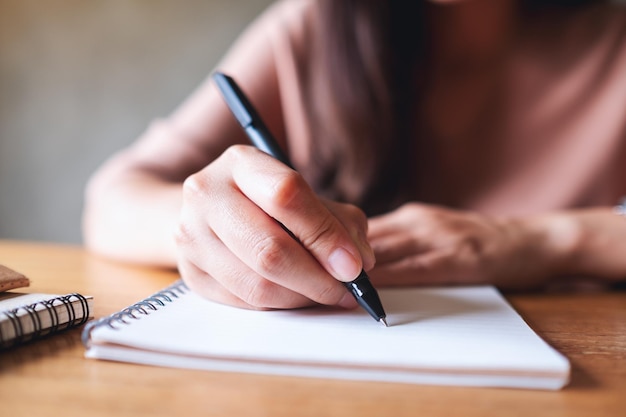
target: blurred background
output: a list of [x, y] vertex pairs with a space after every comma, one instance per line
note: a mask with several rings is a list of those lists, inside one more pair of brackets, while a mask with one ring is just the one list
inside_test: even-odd
[[270, 4], [269, 0], [0, 0], [0, 239], [16, 239], [81, 243], [80, 221], [85, 184], [90, 174], [111, 154], [134, 140], [154, 118], [167, 115], [204, 80], [242, 29]]

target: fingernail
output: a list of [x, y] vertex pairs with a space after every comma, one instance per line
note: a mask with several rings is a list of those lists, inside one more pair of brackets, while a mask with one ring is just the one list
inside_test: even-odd
[[330, 266], [333, 270], [334, 274], [333, 274], [336, 278], [348, 281], [357, 277], [360, 272], [360, 265], [354, 257], [346, 250], [342, 248], [337, 248], [330, 254], [328, 261]]

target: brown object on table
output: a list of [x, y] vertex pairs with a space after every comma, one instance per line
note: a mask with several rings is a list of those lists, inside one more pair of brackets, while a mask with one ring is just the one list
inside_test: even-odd
[[30, 280], [26, 276], [3, 265], [0, 265], [0, 292], [2, 292], [18, 288], [27, 287], [30, 285]]

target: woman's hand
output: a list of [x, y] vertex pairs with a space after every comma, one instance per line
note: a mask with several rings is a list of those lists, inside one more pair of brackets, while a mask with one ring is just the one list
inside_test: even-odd
[[[183, 207], [176, 239], [178, 247], [178, 266], [183, 278], [193, 290], [207, 298], [223, 303], [254, 309], [302, 307], [315, 303], [352, 307], [356, 305], [352, 296], [339, 281], [349, 281], [355, 278], [363, 268], [370, 269], [374, 262], [373, 254], [366, 240], [367, 220], [363, 213], [354, 206], [321, 201], [298, 173], [253, 147], [237, 145], [230, 148], [211, 164], [185, 181], [183, 189]], [[289, 229], [298, 240], [291, 237], [277, 221]]]
[[458, 211], [411, 202], [392, 212], [370, 220], [368, 237], [376, 256], [376, 267], [369, 273], [374, 282], [380, 286], [425, 284], [434, 285], [490, 283], [505, 289], [528, 289], [537, 287], [558, 274], [565, 255], [568, 251], [566, 247], [572, 240], [563, 232], [555, 239], [556, 227], [544, 228], [545, 222], [532, 219], [496, 219], [469, 212]]

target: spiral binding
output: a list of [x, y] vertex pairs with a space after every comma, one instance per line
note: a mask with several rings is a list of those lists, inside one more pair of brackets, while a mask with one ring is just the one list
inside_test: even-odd
[[131, 320], [136, 320], [151, 313], [172, 302], [190, 290], [182, 280], [177, 280], [176, 282], [145, 299], [109, 316], [99, 319], [88, 324], [84, 329], [82, 335], [82, 342], [88, 348], [92, 330], [102, 326], [107, 326], [117, 331], [120, 327], [117, 325], [127, 325], [131, 323]]
[[[0, 325], [0, 349], [6, 349], [20, 344], [74, 327], [84, 324], [90, 317], [89, 305], [87, 300], [83, 295], [76, 293], [72, 293], [67, 295], [55, 297], [47, 300], [44, 300], [18, 307], [0, 313], [9, 319], [14, 332], [14, 337], [9, 338], [2, 333], [2, 328]], [[20, 317], [21, 312], [26, 312], [34, 329], [30, 332], [26, 332]], [[64, 306], [66, 310], [68, 318], [67, 322], [61, 322], [57, 308], [60, 305]], [[42, 319], [47, 314], [49, 318], [49, 325], [44, 327]], [[73, 305], [76, 300], [80, 306], [80, 311]]]

